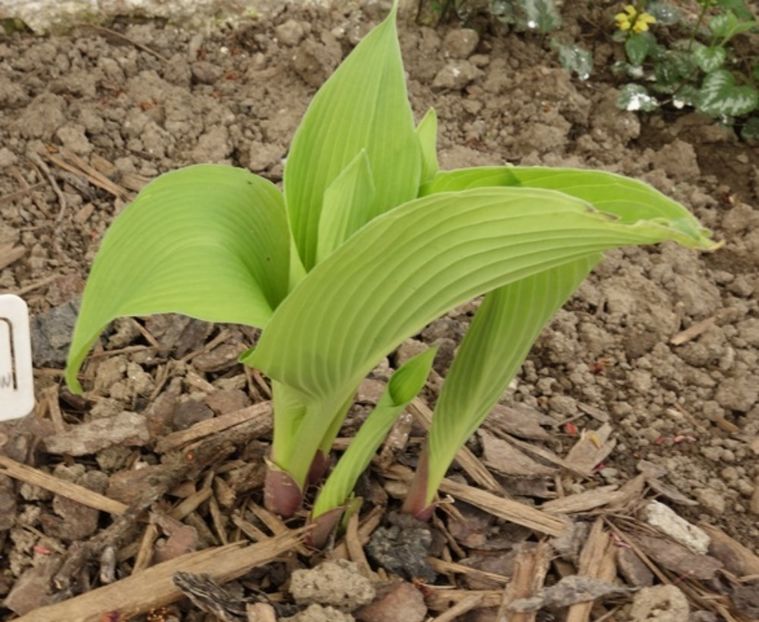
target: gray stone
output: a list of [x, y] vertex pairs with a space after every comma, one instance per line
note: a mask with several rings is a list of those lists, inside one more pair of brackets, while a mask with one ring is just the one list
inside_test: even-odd
[[475, 50], [479, 42], [479, 35], [477, 31], [469, 28], [463, 28], [450, 31], [446, 36], [443, 43], [445, 52], [454, 58], [465, 59], [469, 57]]

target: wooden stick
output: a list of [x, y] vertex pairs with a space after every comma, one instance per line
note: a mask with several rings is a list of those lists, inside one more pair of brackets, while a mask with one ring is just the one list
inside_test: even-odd
[[156, 445], [156, 452], [164, 453], [205, 437], [237, 425], [251, 421], [259, 421], [261, 429], [260, 435], [265, 434], [271, 430], [272, 422], [271, 418], [272, 410], [271, 402], [267, 401], [216, 417], [198, 422], [188, 428], [171, 433], [160, 439]]
[[516, 599], [534, 596], [542, 587], [551, 561], [552, 549], [547, 543], [540, 543], [533, 548], [522, 550], [518, 555], [515, 561], [512, 580], [504, 590], [503, 599], [498, 612], [498, 619], [507, 619], [511, 622], [535, 622], [537, 611], [527, 612], [516, 612], [507, 616], [509, 605]]
[[17, 619], [17, 622], [48, 622], [52, 621], [81, 622], [99, 622], [106, 619], [128, 619], [156, 608], [165, 606], [182, 598], [183, 594], [173, 583], [172, 578], [178, 571], [196, 574], [208, 574], [215, 582], [222, 583], [235, 579], [291, 550], [298, 545], [302, 537], [302, 532], [291, 532], [260, 543], [242, 546], [238, 543], [191, 553], [157, 565], [137, 574], [54, 605], [39, 608]]
[[112, 514], [119, 515], [124, 513], [127, 509], [126, 505], [82, 486], [63, 480], [26, 465], [17, 462], [0, 454], [0, 472], [13, 478], [39, 487], [77, 502], [83, 505]]
[[459, 616], [469, 611], [478, 607], [482, 603], [484, 596], [481, 594], [474, 594], [465, 598], [442, 614], [433, 619], [432, 622], [451, 622], [460, 618]]
[[463, 484], [445, 478], [440, 486], [440, 490], [481, 509], [493, 515], [526, 527], [538, 532], [552, 536], [557, 536], [563, 533], [570, 523], [565, 518], [549, 514], [525, 504], [503, 498], [488, 492]]
[[430, 567], [437, 572], [443, 574], [463, 574], [478, 580], [491, 582], [505, 585], [511, 581], [509, 577], [475, 568], [455, 562], [442, 560], [437, 558], [428, 557], [427, 561]]

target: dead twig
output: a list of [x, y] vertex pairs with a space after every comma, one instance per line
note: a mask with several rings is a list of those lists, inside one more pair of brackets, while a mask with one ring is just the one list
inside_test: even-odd
[[0, 454], [0, 472], [13, 478], [39, 487], [72, 500], [89, 507], [115, 515], [120, 515], [125, 513], [127, 509], [126, 505], [103, 495], [71, 482], [65, 481], [34, 468], [17, 462]]

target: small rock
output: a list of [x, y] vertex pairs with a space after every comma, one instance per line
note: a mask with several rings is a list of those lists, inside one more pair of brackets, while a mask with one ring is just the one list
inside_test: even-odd
[[290, 19], [276, 27], [275, 32], [277, 39], [283, 44], [291, 47], [298, 44], [306, 34], [306, 29], [303, 23], [292, 19]]
[[207, 61], [199, 61], [192, 64], [191, 68], [192, 76], [198, 83], [212, 85], [222, 76], [223, 72], [222, 68]]
[[390, 527], [381, 527], [375, 530], [366, 548], [368, 555], [381, 566], [390, 572], [405, 576], [410, 579], [419, 578], [429, 581], [434, 581], [436, 575], [426, 562], [432, 542], [432, 535], [428, 526], [408, 516], [398, 516]]
[[713, 514], [718, 515], [724, 513], [726, 506], [726, 502], [723, 496], [714, 490], [709, 488], [702, 488], [695, 491], [694, 495], [703, 506]]
[[24, 111], [16, 122], [16, 127], [21, 134], [28, 138], [37, 138], [43, 140], [49, 140], [58, 128], [64, 124], [66, 119], [64, 112], [66, 105], [64, 99], [59, 96], [46, 92], [37, 96], [25, 107]]
[[426, 619], [427, 609], [422, 593], [412, 585], [406, 582], [397, 582], [381, 589], [373, 602], [363, 607], [356, 612], [354, 617], [361, 622], [396, 622], [400, 620], [404, 622], [421, 622]]
[[110, 476], [106, 493], [107, 496], [128, 505], [134, 502], [144, 494], [149, 494], [152, 489], [159, 490], [165, 478], [166, 468], [162, 465], [146, 465], [136, 469], [128, 469], [117, 472]]
[[330, 606], [324, 607], [317, 604], [311, 604], [308, 608], [293, 616], [281, 618], [281, 622], [354, 622], [355, 618], [351, 615], [340, 611]]
[[145, 416], [133, 412], [125, 411], [114, 417], [100, 419], [70, 427], [69, 429], [46, 438], [44, 442], [49, 453], [77, 456], [92, 454], [102, 449], [119, 444], [137, 446], [145, 445], [150, 439]]
[[249, 153], [248, 168], [255, 172], [262, 172], [278, 164], [281, 160], [283, 155], [283, 150], [277, 145], [264, 143], [255, 141], [250, 144]]
[[438, 89], [461, 90], [474, 80], [480, 76], [482, 72], [469, 62], [465, 60], [457, 60], [449, 63], [438, 72], [433, 81], [433, 88]]
[[449, 32], [446, 36], [443, 43], [445, 51], [453, 58], [462, 59], [468, 58], [475, 50], [479, 42], [479, 35], [477, 31], [469, 28], [461, 28]]
[[56, 135], [62, 143], [64, 147], [79, 155], [85, 155], [90, 153], [94, 148], [85, 135], [85, 128], [79, 125], [73, 124], [67, 124], [57, 130]]
[[38, 366], [43, 367], [47, 365], [59, 366], [65, 363], [78, 311], [79, 301], [71, 301], [34, 316], [31, 321], [31, 335], [34, 363]]
[[630, 614], [630, 622], [688, 622], [690, 610], [687, 599], [681, 590], [671, 584], [644, 588], [635, 595]]
[[17, 156], [11, 151], [5, 147], [0, 147], [0, 169], [9, 167], [15, 164], [18, 160]]
[[232, 145], [230, 144], [228, 131], [226, 127], [222, 125], [217, 125], [201, 135], [196, 146], [192, 151], [192, 158], [195, 163], [215, 163], [222, 162], [232, 153]]
[[728, 378], [721, 382], [718, 388], [714, 399], [724, 408], [741, 412], [747, 412], [756, 404], [759, 397], [759, 381], [755, 378], [748, 377]]
[[375, 590], [370, 580], [360, 574], [355, 563], [344, 560], [326, 561], [315, 568], [308, 570], [297, 570], [292, 573], [289, 590], [298, 604], [319, 604], [333, 606], [343, 611], [350, 612], [363, 605], [370, 603], [375, 598]]
[[709, 536], [701, 529], [689, 523], [667, 506], [657, 501], [652, 501], [645, 507], [644, 514], [646, 520], [649, 524], [688, 548], [695, 553], [703, 554], [707, 553], [710, 542]]

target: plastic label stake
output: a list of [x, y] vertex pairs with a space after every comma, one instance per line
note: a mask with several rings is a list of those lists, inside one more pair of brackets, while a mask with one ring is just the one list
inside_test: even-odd
[[35, 406], [29, 316], [28, 308], [24, 300], [14, 295], [0, 295], [0, 420], [7, 420], [27, 416]]

